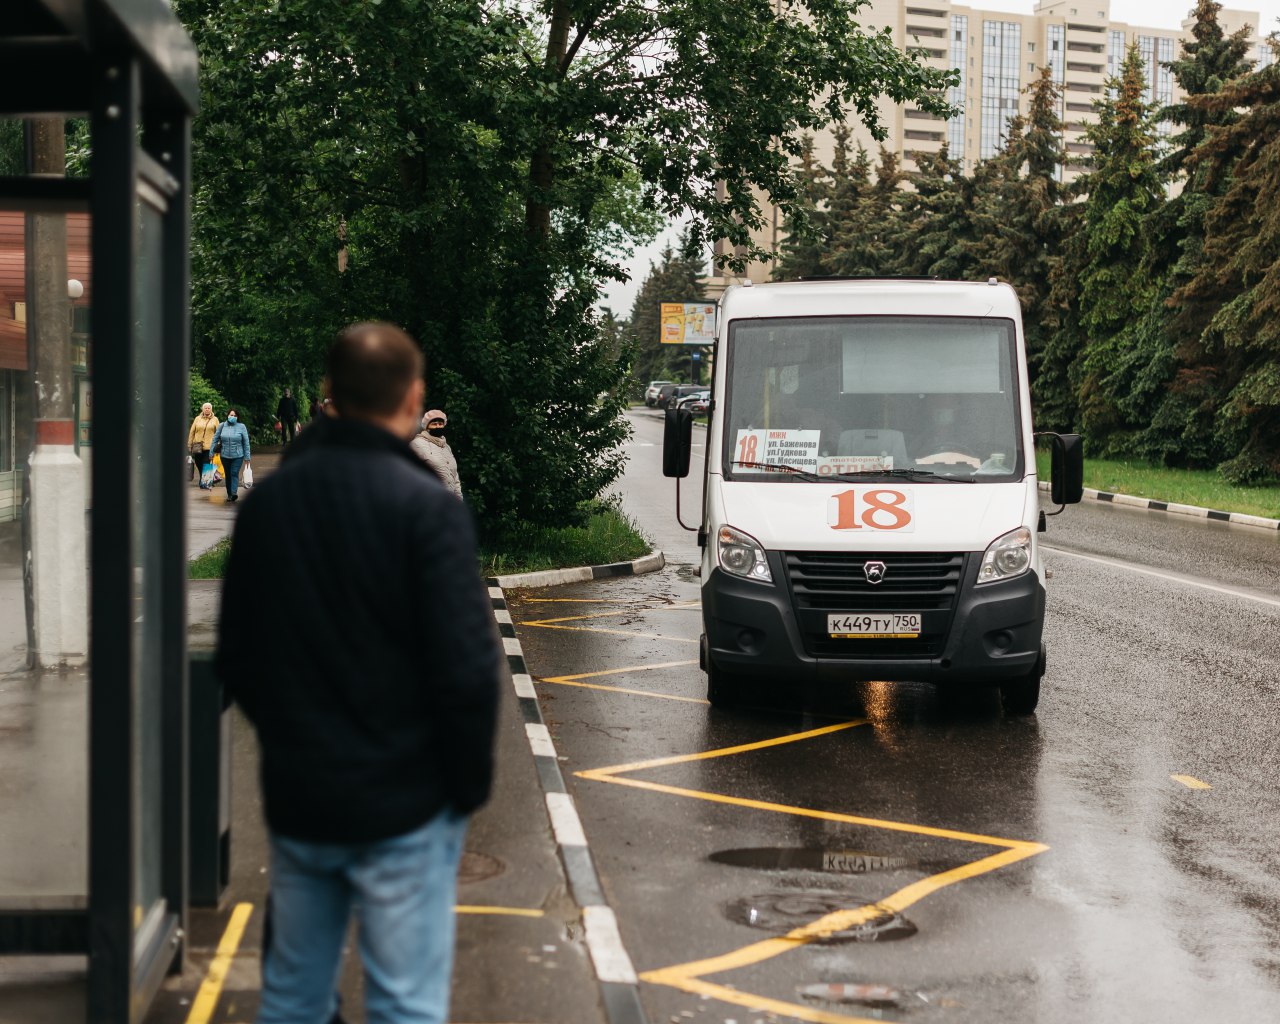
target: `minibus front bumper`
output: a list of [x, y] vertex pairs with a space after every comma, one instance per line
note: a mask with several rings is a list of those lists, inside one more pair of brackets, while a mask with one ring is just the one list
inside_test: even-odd
[[979, 554], [966, 554], [952, 607], [923, 612], [923, 630], [916, 640], [831, 639], [826, 633], [826, 611], [799, 607], [780, 552], [767, 552], [774, 583], [766, 584], [740, 578], [715, 567], [702, 587], [703, 618], [706, 637], [703, 653], [723, 672], [753, 677], [775, 677], [780, 687], [792, 682], [847, 682], [869, 680], [915, 681], [963, 685], [995, 683], [1026, 676], [1036, 668], [1040, 653], [1046, 593], [1039, 575], [1032, 570], [1014, 579], [976, 586]]

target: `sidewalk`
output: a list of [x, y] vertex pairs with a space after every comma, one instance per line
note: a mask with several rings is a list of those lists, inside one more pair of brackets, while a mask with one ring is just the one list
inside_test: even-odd
[[[509, 671], [504, 669], [492, 800], [472, 820], [460, 875], [457, 902], [457, 946], [450, 1020], [462, 1024], [603, 1024], [605, 1014], [584, 938], [579, 911], [569, 892]], [[268, 848], [258, 789], [256, 740], [246, 720], [233, 711], [231, 783], [231, 874], [228, 892], [219, 908], [192, 908], [187, 971], [168, 981], [148, 1016], [147, 1024], [243, 1024], [253, 1019], [258, 1001], [263, 908], [267, 893]], [[207, 549], [230, 532], [236, 508], [192, 486], [190, 553]], [[189, 582], [190, 643], [194, 651], [214, 643], [221, 585], [218, 580]], [[360, 968], [354, 932], [349, 940], [340, 986], [345, 1021], [363, 1023]], [[267, 452], [254, 457], [255, 474], [267, 475], [279, 459]], [[237, 942], [233, 914], [248, 920]]]
[[[457, 949], [450, 1020], [458, 1024], [604, 1024], [606, 1015], [585, 940], [580, 911], [569, 891], [510, 673], [504, 670], [492, 799], [474, 818], [468, 836], [457, 896]], [[84, 904], [86, 853], [82, 828], [50, 846], [38, 822], [53, 815], [59, 822], [87, 820], [87, 783], [81, 762], [61, 755], [86, 743], [87, 687], [82, 673], [51, 680], [0, 677], [0, 728], [20, 726], [49, 751], [47, 756], [0, 763], [0, 820], [23, 822], [23, 828], [0, 830], [0, 879], [9, 891], [40, 892], [50, 899]], [[258, 791], [256, 741], [249, 723], [233, 711], [230, 800], [231, 842], [229, 887], [219, 908], [191, 908], [186, 971], [168, 980], [146, 1018], [148, 1024], [246, 1024], [255, 1017], [260, 987], [260, 946], [269, 857]], [[84, 1019], [84, 957], [0, 958], [0, 1024], [71, 1024]], [[208, 493], [190, 485], [188, 555], [197, 555], [231, 533], [239, 505], [226, 506], [223, 489]], [[212, 579], [188, 583], [189, 639], [194, 651], [214, 644], [221, 585]], [[363, 1023], [360, 967], [351, 936], [340, 984], [345, 1019], [351, 1024]], [[267, 476], [279, 460], [269, 449], [254, 455], [255, 475]]]

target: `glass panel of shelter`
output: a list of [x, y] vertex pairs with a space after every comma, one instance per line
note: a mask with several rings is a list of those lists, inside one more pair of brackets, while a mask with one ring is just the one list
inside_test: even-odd
[[[88, 646], [90, 455], [93, 439], [88, 317], [93, 295], [89, 216], [85, 204], [37, 204], [0, 193], [0, 779], [0, 909], [83, 910], [87, 898], [88, 734]], [[21, 177], [29, 171], [55, 176], [66, 172], [65, 123], [55, 118], [32, 122], [0, 119], [0, 176]]]

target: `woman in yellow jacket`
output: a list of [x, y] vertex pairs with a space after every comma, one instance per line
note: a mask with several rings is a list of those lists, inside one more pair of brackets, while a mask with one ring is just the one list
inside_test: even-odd
[[[211, 460], [210, 450], [219, 425], [210, 403], [204, 403], [199, 414], [195, 417], [189, 430], [188, 447], [191, 460], [191, 471], [189, 481], [193, 475], [198, 481], [203, 465]], [[202, 490], [205, 485], [201, 483]]]

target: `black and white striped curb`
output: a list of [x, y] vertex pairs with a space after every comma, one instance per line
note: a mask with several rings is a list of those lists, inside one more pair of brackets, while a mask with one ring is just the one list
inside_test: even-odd
[[[1273, 530], [1280, 530], [1280, 519], [1273, 519], [1241, 513], [1227, 512], [1177, 503], [1167, 502], [1086, 488], [1082, 492], [1086, 499], [1212, 520]], [[1039, 481], [1039, 489], [1045, 491], [1050, 491], [1050, 482]]]
[[586, 944], [600, 988], [609, 1024], [648, 1024], [638, 994], [638, 978], [622, 942], [615, 914], [606, 903], [582, 825], [560, 769], [557, 753], [543, 718], [501, 585], [495, 580], [489, 580], [489, 591], [526, 732], [545, 799], [546, 807], [575, 903], [581, 910]]
[[639, 575], [660, 570], [666, 565], [662, 551], [656, 551], [635, 560], [603, 565], [541, 571], [489, 578], [490, 585], [508, 589], [549, 586], [577, 582], [583, 582], [604, 578]]

